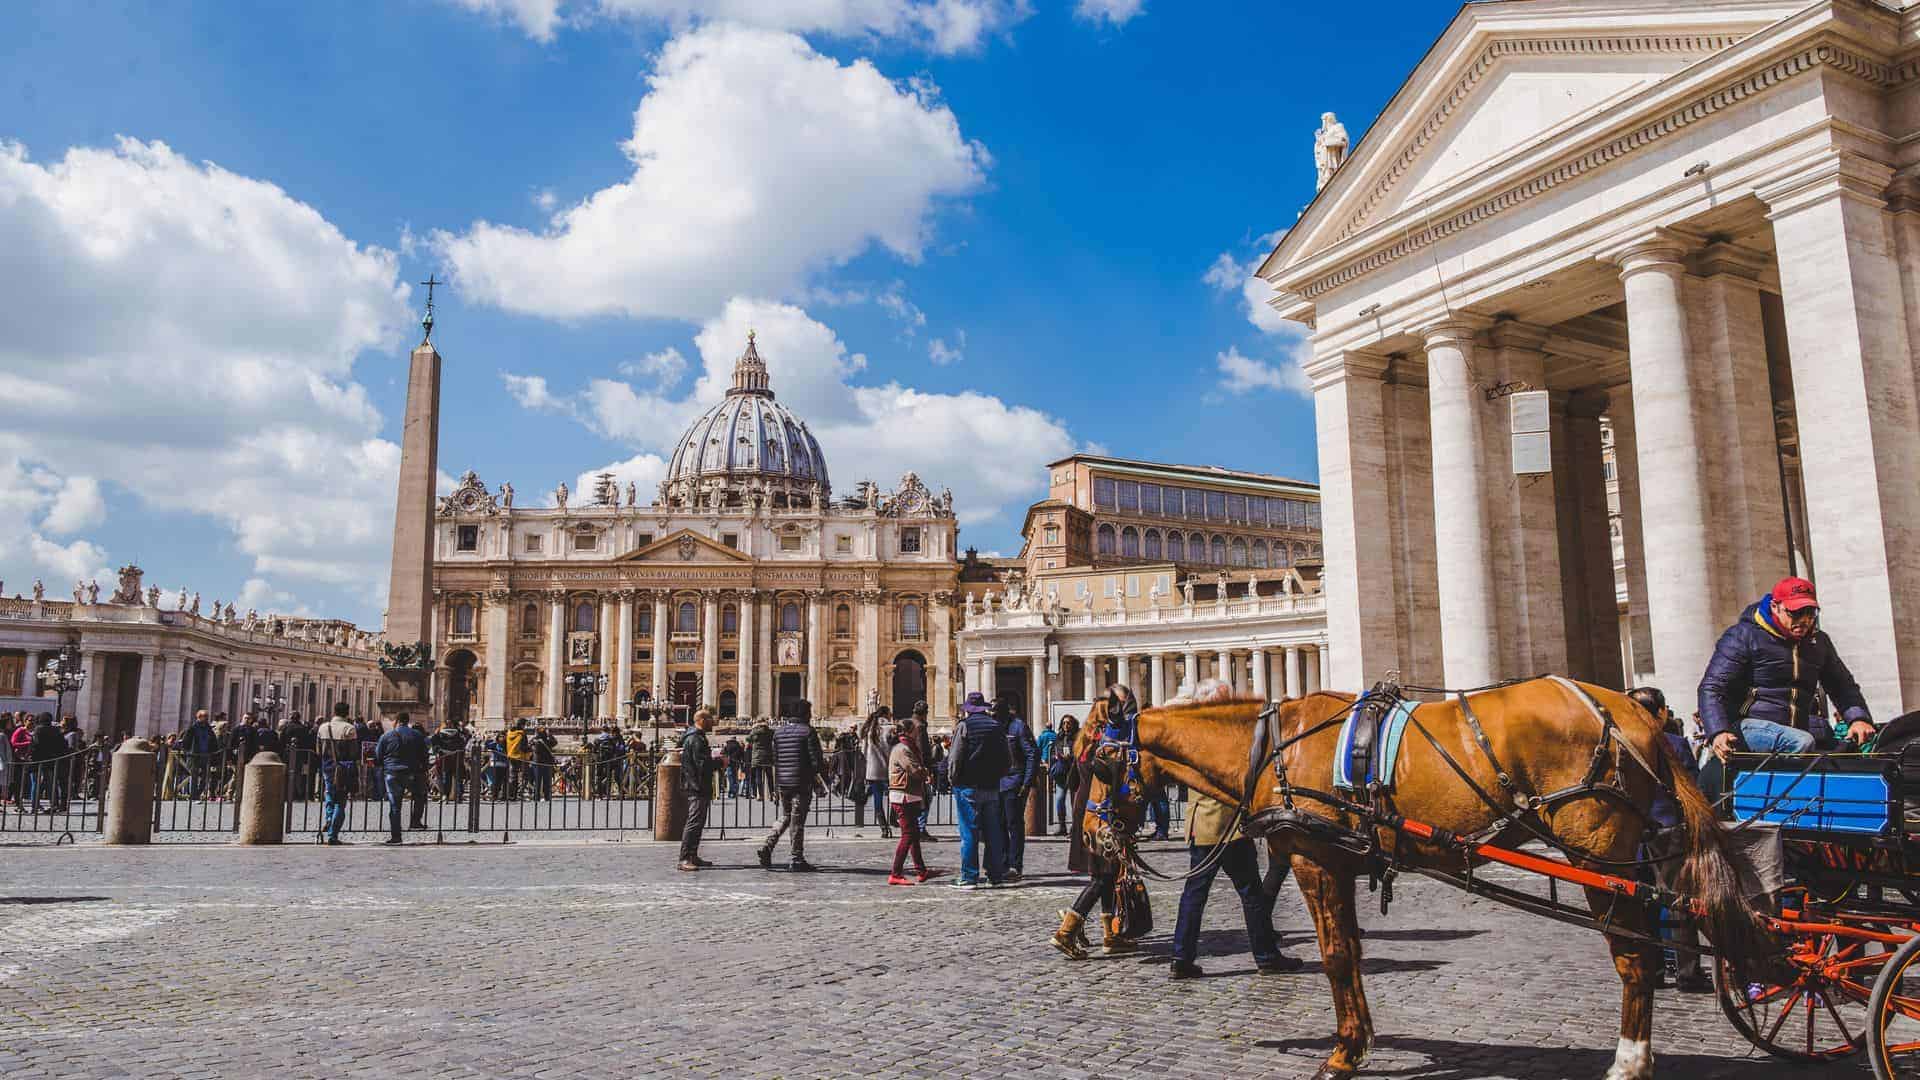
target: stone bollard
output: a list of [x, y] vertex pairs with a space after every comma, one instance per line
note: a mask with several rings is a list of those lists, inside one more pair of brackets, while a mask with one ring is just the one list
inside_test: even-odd
[[104, 842], [116, 845], [148, 844], [151, 840], [154, 811], [154, 791], [156, 760], [149, 740], [134, 737], [125, 742], [113, 753], [105, 811]]
[[1029, 787], [1025, 812], [1026, 835], [1030, 837], [1043, 837], [1049, 834], [1047, 817], [1049, 808], [1051, 785], [1050, 781], [1044, 774]]
[[656, 771], [655, 784], [653, 839], [659, 841], [680, 841], [688, 813], [686, 794], [681, 783], [680, 753], [676, 750], [665, 755]]
[[269, 751], [255, 754], [246, 765], [239, 823], [239, 843], [245, 845], [279, 844], [283, 840], [286, 809], [285, 804], [286, 767], [279, 755]]

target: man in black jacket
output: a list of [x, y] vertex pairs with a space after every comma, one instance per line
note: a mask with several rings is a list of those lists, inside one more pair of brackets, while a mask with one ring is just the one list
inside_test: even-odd
[[714, 726], [714, 714], [710, 709], [702, 708], [693, 715], [693, 725], [683, 735], [680, 746], [681, 782], [687, 798], [687, 814], [680, 848], [678, 870], [691, 872], [713, 864], [699, 857], [698, 852], [712, 797], [712, 750], [707, 734]]
[[42, 796], [49, 798], [52, 812], [64, 812], [68, 805], [68, 788], [66, 772], [69, 767], [67, 743], [63, 733], [55, 726], [53, 713], [40, 713], [30, 744], [31, 762], [34, 778], [32, 798], [34, 811], [39, 812]]
[[397, 715], [395, 727], [382, 735], [375, 748], [375, 761], [383, 772], [389, 812], [390, 837], [385, 843], [391, 845], [402, 844], [401, 825], [401, 799], [413, 789], [415, 778], [424, 774], [428, 761], [428, 747], [426, 737], [414, 727], [407, 712]]
[[984, 868], [989, 884], [998, 887], [1006, 878], [1006, 827], [1001, 811], [1000, 788], [1011, 767], [1006, 727], [997, 721], [981, 692], [969, 692], [952, 732], [953, 746], [949, 763], [961, 852], [961, 870], [950, 886], [961, 889], [978, 888], [984, 847]]
[[811, 871], [816, 869], [804, 859], [804, 830], [815, 789], [821, 784], [826, 765], [821, 746], [810, 724], [811, 708], [809, 701], [798, 699], [791, 704], [795, 715], [786, 719], [774, 732], [774, 778], [779, 791], [781, 818], [757, 851], [758, 859], [763, 868], [771, 869], [772, 854], [782, 834], [791, 831], [791, 856], [789, 868], [795, 871]]

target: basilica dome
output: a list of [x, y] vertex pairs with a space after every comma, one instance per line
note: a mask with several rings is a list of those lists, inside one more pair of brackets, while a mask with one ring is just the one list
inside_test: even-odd
[[824, 506], [830, 494], [828, 474], [819, 444], [803, 422], [775, 400], [766, 369], [750, 331], [745, 351], [737, 360], [732, 385], [723, 399], [694, 421], [675, 446], [661, 490], [661, 501], [670, 506], [717, 508], [746, 506], [799, 507]]

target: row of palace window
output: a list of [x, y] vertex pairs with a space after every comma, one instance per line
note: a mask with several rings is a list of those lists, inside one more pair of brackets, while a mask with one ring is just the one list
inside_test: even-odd
[[1112, 524], [1101, 524], [1096, 531], [1096, 555], [1254, 568], [1287, 567], [1320, 554], [1320, 545], [1275, 540], [1270, 547], [1266, 541], [1216, 535], [1209, 538], [1199, 533], [1186, 534], [1149, 528], [1143, 531], [1132, 526], [1116, 529]]
[[[455, 638], [475, 636], [476, 608], [471, 602], [460, 602], [453, 607], [450, 631]], [[899, 613], [899, 638], [918, 641], [922, 636], [922, 613], [918, 604], [910, 602], [901, 606]], [[682, 601], [674, 611], [673, 632], [698, 634], [699, 630], [699, 609], [692, 601]], [[852, 608], [843, 602], [835, 607], [832, 618], [832, 634], [837, 638], [853, 637]], [[582, 601], [573, 608], [572, 626], [575, 631], [592, 631], [596, 629], [597, 615], [594, 604]], [[780, 606], [778, 617], [780, 631], [797, 632], [802, 629], [802, 614], [799, 604], [789, 602]], [[521, 632], [522, 637], [536, 637], [540, 634], [541, 618], [538, 605], [528, 604], [522, 609]], [[738, 635], [740, 610], [734, 604], [725, 604], [719, 609], [722, 635]], [[637, 605], [635, 637], [650, 637], [653, 633], [653, 611], [649, 605]]]
[[1094, 482], [1094, 502], [1096, 509], [1174, 518], [1214, 521], [1273, 528], [1319, 529], [1321, 524], [1319, 502], [1309, 500], [1254, 496], [1199, 489], [1188, 489], [1134, 481], [1095, 477]]

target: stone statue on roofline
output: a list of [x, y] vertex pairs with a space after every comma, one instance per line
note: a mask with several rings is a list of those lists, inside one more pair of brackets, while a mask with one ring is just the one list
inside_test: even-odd
[[1332, 112], [1324, 112], [1321, 118], [1321, 126], [1315, 134], [1314, 154], [1317, 177], [1317, 190], [1323, 189], [1346, 158], [1349, 145], [1349, 137], [1347, 131]]
[[564, 510], [567, 508], [569, 493], [568, 486], [563, 480], [558, 486], [554, 494], [557, 508]]
[[505, 508], [509, 509], [513, 508], [514, 490], [511, 482], [503, 482], [501, 486], [499, 497], [501, 505]]
[[201, 603], [200, 593], [195, 592], [192, 597], [189, 608], [190, 614], [197, 617], [200, 615]]
[[35, 603], [40, 603], [44, 602], [45, 590], [44, 582], [40, 579], [36, 579], [33, 584], [32, 591], [32, 596]]

